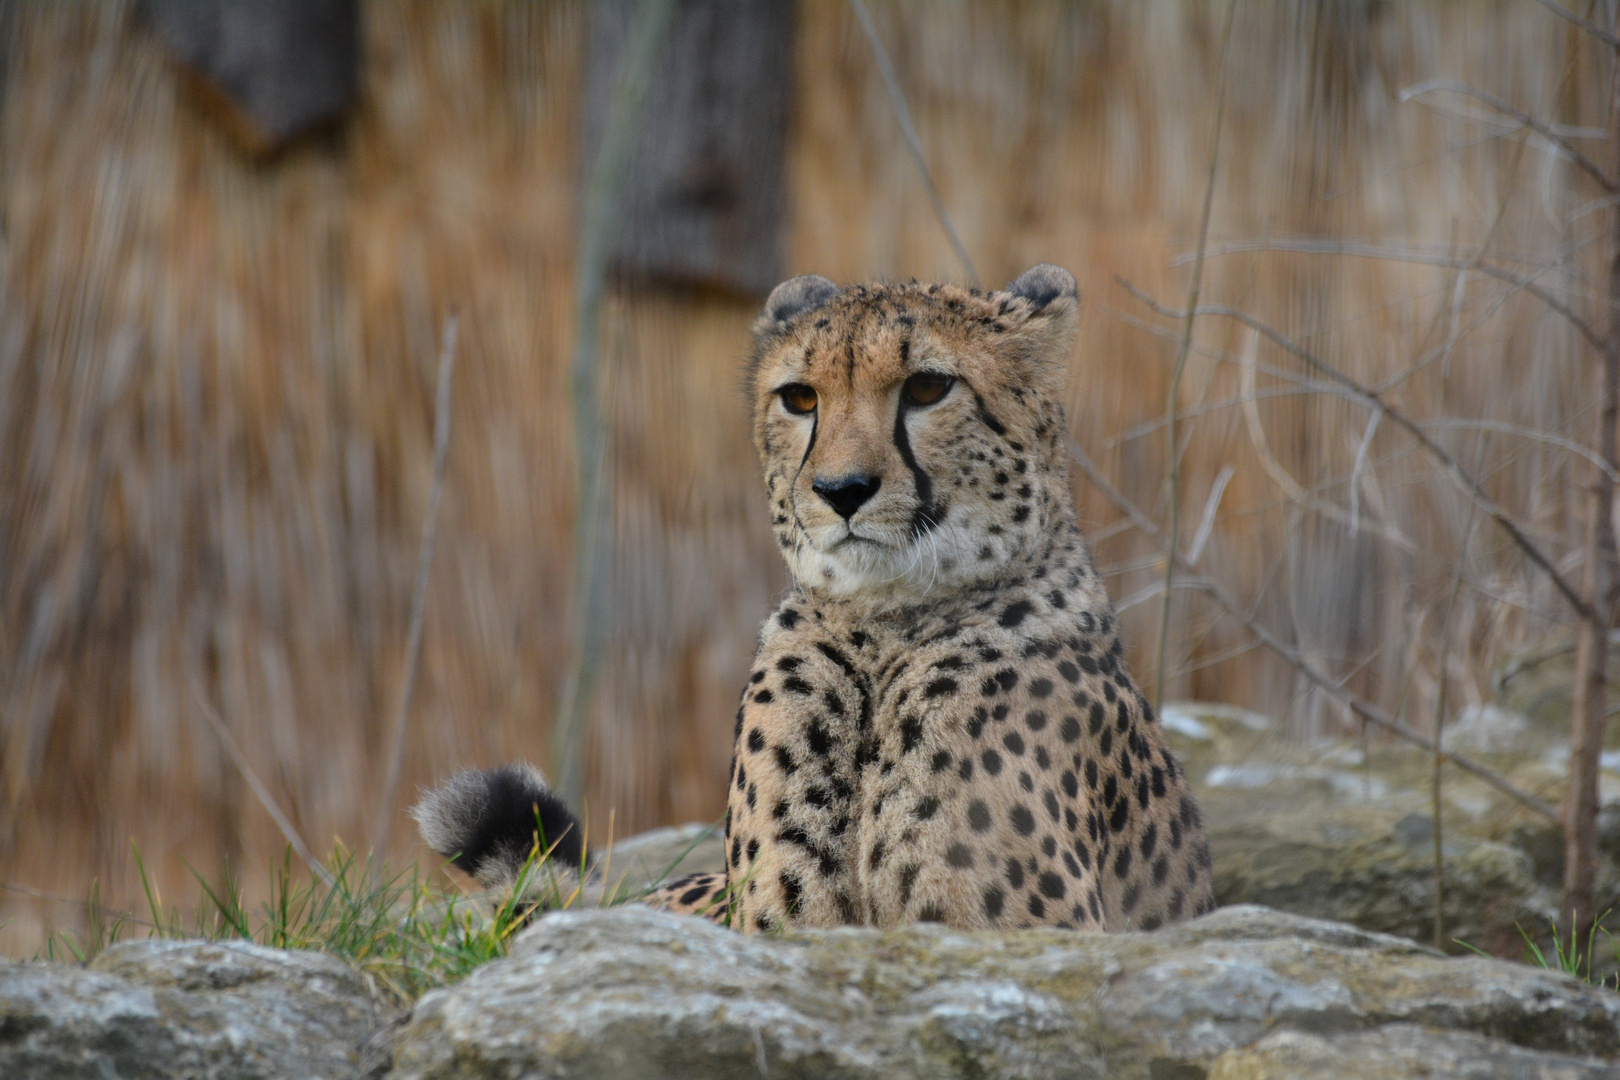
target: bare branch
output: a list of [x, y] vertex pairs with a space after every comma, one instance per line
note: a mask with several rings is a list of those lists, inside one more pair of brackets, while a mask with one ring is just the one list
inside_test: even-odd
[[[1416, 251], [1352, 242], [1317, 241], [1258, 240], [1226, 243], [1213, 246], [1207, 254], [1219, 255], [1266, 251], [1340, 255], [1396, 261], [1445, 268], [1471, 270], [1502, 281], [1528, 293], [1565, 319], [1595, 348], [1601, 351], [1607, 348], [1607, 341], [1591, 325], [1555, 296], [1528, 278], [1482, 261], [1429, 255]], [[1172, 267], [1190, 261], [1189, 256], [1179, 256], [1171, 261]]]
[[[1293, 389], [1285, 391], [1260, 391], [1258, 396], [1264, 398], [1311, 393], [1333, 394], [1356, 400], [1354, 396], [1340, 386], [1268, 364], [1258, 363], [1257, 370], [1291, 385]], [[1107, 304], [1098, 304], [1101, 309], [1128, 325], [1166, 340], [1176, 340], [1178, 335], [1174, 331], [1153, 324]], [[1241, 396], [1191, 407], [1177, 413], [1182, 419], [1241, 405]], [[1117, 443], [1141, 437], [1163, 428], [1167, 421], [1161, 416], [1135, 426], [1117, 438]], [[1194, 354], [1223, 363], [1237, 363], [1226, 350], [1194, 342], [1191, 350]], [[1121, 278], [1115, 281], [1145, 303], [1149, 297]]]
[[934, 181], [919, 137], [915, 129], [905, 97], [873, 21], [862, 0], [850, 0], [850, 4], [872, 49], [904, 138], [928, 194], [933, 211], [973, 286], [978, 287], [982, 282], [965, 245], [957, 231]]
[[[1592, 605], [1540, 549], [1519, 524], [1491, 499], [1475, 479], [1466, 474], [1450, 453], [1433, 441], [1418, 423], [1384, 400], [1380, 394], [1343, 373], [1261, 321], [1243, 311], [1222, 305], [1212, 305], [1201, 309], [1199, 313], [1228, 317], [1253, 329], [1331, 380], [1339, 384], [1407, 432], [1436, 461], [1478, 508], [1493, 520], [1544, 574], [1577, 614], [1584, 618], [1591, 617]], [[1183, 313], [1162, 306], [1133, 289], [1154, 311], [1166, 317], [1181, 318]]]
[[1425, 428], [1450, 427], [1473, 429], [1511, 435], [1555, 446], [1583, 458], [1605, 473], [1613, 482], [1620, 483], [1620, 473], [1597, 453], [1578, 443], [1554, 434], [1505, 422], [1459, 418], [1439, 418], [1420, 422]]
[[1466, 555], [1471, 544], [1478, 516], [1471, 510], [1467, 531], [1454, 566], [1450, 593], [1441, 626], [1438, 680], [1433, 727], [1434, 735], [1431, 778], [1431, 812], [1433, 820], [1433, 877], [1435, 885], [1433, 944], [1438, 949], [1443, 946], [1444, 908], [1444, 874], [1442, 820], [1442, 765], [1445, 757], [1442, 750], [1448, 680], [1446, 667], [1451, 648], [1451, 634], [1456, 603], [1461, 587]]
[[[1114, 438], [1101, 441], [1102, 448], [1109, 449], [1147, 436], [1165, 427], [1165, 421], [1162, 415], [1129, 428]], [[1243, 406], [1244, 400], [1239, 396], [1212, 401], [1181, 411], [1180, 419], [1185, 420]], [[1257, 401], [1289, 397], [1301, 397], [1320, 391], [1305, 385], [1298, 385], [1286, 388], [1257, 389], [1254, 396]], [[1331, 387], [1328, 392], [1348, 397], [1341, 388]], [[1216, 359], [1227, 360], [1223, 355]], [[1260, 365], [1260, 370], [1265, 370], [1264, 365]]]
[[1540, 135], [1559, 148], [1576, 166], [1595, 180], [1606, 193], [1614, 194], [1620, 190], [1598, 165], [1585, 156], [1566, 138], [1560, 134], [1550, 125], [1524, 112], [1506, 101], [1484, 91], [1453, 80], [1436, 79], [1421, 83], [1401, 91], [1398, 99], [1404, 102], [1423, 94], [1434, 91], [1457, 93], [1480, 101]]
[[552, 788], [566, 805], [580, 806], [584, 784], [583, 755], [605, 631], [608, 554], [604, 549], [609, 482], [605, 467], [608, 433], [598, 389], [603, 367], [599, 346], [611, 251], [621, 228], [623, 189], [641, 126], [642, 110], [675, 17], [676, 0], [639, 0], [615, 79], [599, 146], [585, 179], [574, 284], [574, 345], [570, 368], [570, 392], [574, 425], [576, 491], [569, 661], [548, 733], [553, 767]]
[[1264, 647], [1258, 640], [1251, 639], [1242, 643], [1216, 653], [1202, 657], [1195, 662], [1187, 662], [1177, 669], [1176, 675], [1188, 675], [1229, 661]]
[[1382, 415], [1378, 410], [1369, 413], [1369, 420], [1358, 448], [1349, 482], [1350, 508], [1349, 535], [1353, 538], [1357, 536], [1359, 529], [1359, 489], [1360, 481], [1372, 440]]
[[[1276, 459], [1270, 450], [1254, 396], [1255, 386], [1255, 358], [1259, 334], [1251, 329], [1243, 353], [1241, 384], [1243, 400], [1243, 414], [1252, 447], [1268, 475], [1289, 498], [1323, 515], [1348, 526], [1354, 534], [1359, 524], [1358, 517], [1347, 513], [1335, 505], [1311, 497]], [[1417, 546], [1396, 529], [1374, 520], [1368, 527], [1408, 552], [1416, 552]]]
[[1209, 492], [1200, 522], [1188, 551], [1188, 562], [1196, 563], [1212, 531], [1219, 506], [1227, 485], [1235, 474], [1235, 468], [1230, 464], [1226, 464], [1220, 471]]
[[1620, 50], [1620, 38], [1585, 19], [1552, 0], [1535, 0], [1542, 6], [1559, 17], [1575, 25], [1601, 42], [1616, 50]]
[[[1485, 248], [1462, 248], [1452, 245], [1377, 244], [1363, 241], [1330, 239], [1305, 236], [1292, 238], [1245, 238], [1222, 241], [1208, 245], [1208, 254], [1213, 256], [1262, 252], [1280, 252], [1304, 254], [1346, 255], [1443, 266], [1453, 268], [1472, 268], [1477, 261], [1486, 259], [1519, 264], [1535, 269], [1547, 268], [1545, 258], [1517, 252]], [[1168, 266], [1175, 267], [1189, 264], [1195, 256], [1189, 250], [1171, 257]], [[1607, 197], [1588, 205], [1594, 210], [1609, 204]]]
[[[1067, 440], [1071, 455], [1096, 488], [1186, 572], [1181, 583], [1199, 587], [1249, 630], [1264, 645], [1299, 671], [1307, 680], [1361, 718], [1431, 752], [1435, 751], [1435, 740], [1405, 724], [1380, 707], [1361, 698], [1324, 673], [1266, 628], [1226, 589], [1214, 581], [1196, 574], [1184, 557], [1168, 548], [1167, 539], [1137, 506], [1112, 485], [1073, 438]], [[1556, 808], [1539, 798], [1514, 787], [1506, 778], [1467, 757], [1441, 749], [1443, 757], [1533, 811], [1555, 821], [1560, 817]]]
[[380, 856], [385, 853], [391, 830], [394, 803], [401, 775], [409, 713], [420, 654], [426, 598], [435, 546], [438, 516], [443, 494], [449, 444], [451, 413], [451, 388], [459, 317], [453, 312], [444, 323], [439, 361], [435, 410], [434, 446], [428, 504], [425, 514], [416, 577], [414, 582], [399, 700], [386, 751], [387, 771], [381, 799], [374, 850]]
[[193, 681], [192, 690], [202, 715], [214, 731], [238, 770], [294, 851], [316, 876], [329, 886], [333, 884], [331, 876], [315, 858], [287, 816], [251, 767], [234, 736], [214, 709], [198, 684]]
[[[1182, 378], [1193, 339], [1194, 322], [1197, 312], [1216, 180], [1225, 104], [1226, 62], [1237, 0], [1230, 0], [1221, 40], [1212, 139], [1193, 270], [1189, 284], [1186, 314], [1167, 392], [1166, 416], [1167, 494], [1171, 545], [1179, 541], [1180, 517], [1180, 449], [1177, 436], [1177, 415]], [[1161, 615], [1159, 628], [1154, 705], [1162, 705], [1168, 668], [1168, 645], [1173, 608], [1175, 560], [1166, 560]]]

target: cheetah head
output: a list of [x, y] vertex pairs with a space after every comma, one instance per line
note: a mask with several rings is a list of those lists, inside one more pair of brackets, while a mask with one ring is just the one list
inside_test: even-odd
[[1061, 396], [1066, 350], [1079, 308], [1075, 278], [1063, 269], [1041, 264], [999, 291], [988, 293], [945, 285], [877, 284], [840, 288], [821, 276], [801, 276], [776, 287], [755, 326], [756, 348], [749, 372], [754, 437], [764, 466], [775, 534], [799, 586], [812, 592], [902, 604], [998, 575], [1037, 554], [1057, 515], [1070, 514]]

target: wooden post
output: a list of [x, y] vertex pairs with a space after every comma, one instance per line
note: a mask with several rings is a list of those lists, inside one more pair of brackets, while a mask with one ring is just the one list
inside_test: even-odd
[[[786, 203], [783, 173], [791, 71], [794, 6], [786, 3], [760, 3], [749, 0], [683, 0], [678, 5], [667, 44], [657, 62], [656, 92], [647, 96], [625, 177], [619, 223], [610, 259], [613, 273], [641, 282], [705, 288], [762, 297], [779, 282]], [[614, 74], [627, 45], [634, 6], [618, 0], [595, 0], [590, 9], [590, 51], [587, 75], [586, 150], [593, 156], [606, 124]]]

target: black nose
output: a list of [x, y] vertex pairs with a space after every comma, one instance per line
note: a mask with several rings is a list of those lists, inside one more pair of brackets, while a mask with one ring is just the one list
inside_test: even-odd
[[845, 519], [849, 519], [879, 490], [880, 478], [860, 475], [854, 475], [836, 479], [817, 479], [812, 486], [813, 490]]

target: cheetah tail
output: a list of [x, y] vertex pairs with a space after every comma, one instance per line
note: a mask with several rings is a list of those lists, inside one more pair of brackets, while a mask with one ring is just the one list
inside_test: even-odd
[[551, 849], [552, 862], [564, 867], [579, 868], [584, 851], [582, 829], [577, 819], [548, 787], [540, 771], [528, 764], [512, 763], [488, 770], [468, 769], [455, 774], [426, 793], [410, 811], [426, 844], [487, 888], [503, 887], [513, 882], [538, 843], [541, 850]]
[[729, 925], [731, 910], [728, 901], [728, 881], [725, 872], [696, 873], [663, 884], [645, 901], [652, 907], [684, 914], [698, 915], [720, 925]]

